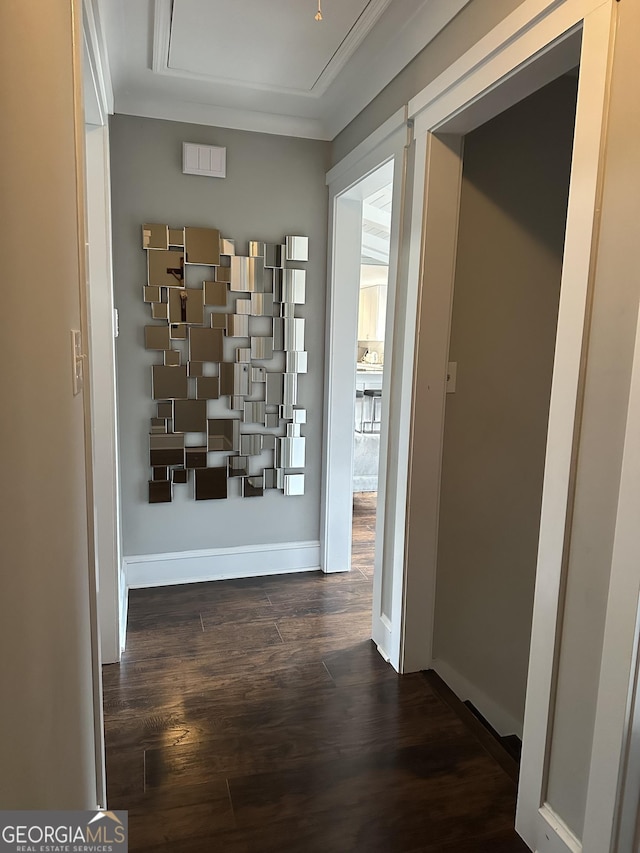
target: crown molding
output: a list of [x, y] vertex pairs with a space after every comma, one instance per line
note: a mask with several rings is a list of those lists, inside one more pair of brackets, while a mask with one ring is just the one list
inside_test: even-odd
[[241, 110], [188, 101], [178, 101], [172, 98], [155, 98], [140, 94], [125, 93], [118, 96], [116, 102], [116, 113], [180, 122], [271, 134], [329, 141], [326, 129], [321, 120], [247, 110]]

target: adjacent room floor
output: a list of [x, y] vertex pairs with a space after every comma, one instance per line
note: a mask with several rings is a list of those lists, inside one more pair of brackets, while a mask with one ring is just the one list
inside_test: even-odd
[[370, 639], [375, 494], [354, 498], [354, 571], [329, 577], [316, 573], [132, 591], [130, 597], [128, 641], [122, 664], [104, 667], [104, 686], [109, 809], [129, 809], [130, 850], [161, 853], [297, 851], [308, 853], [396, 853], [513, 853], [527, 850], [513, 830], [516, 784], [421, 673], [400, 677], [381, 659]]

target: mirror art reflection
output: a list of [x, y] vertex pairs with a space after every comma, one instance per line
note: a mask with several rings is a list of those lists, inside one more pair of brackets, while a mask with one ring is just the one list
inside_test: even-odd
[[212, 227], [174, 226], [152, 223], [142, 225], [142, 246], [146, 255], [146, 279], [142, 296], [152, 315], [143, 330], [145, 350], [155, 360], [151, 367], [151, 397], [154, 402], [149, 419], [149, 503], [168, 503], [174, 499], [173, 487], [191, 484], [195, 500], [221, 500], [230, 496], [261, 497], [267, 492], [303, 495], [306, 440], [301, 431], [307, 419], [306, 409], [298, 405], [299, 376], [307, 372], [307, 353], [304, 348], [305, 322], [296, 312], [305, 302], [306, 270], [296, 265], [308, 261], [308, 237], [289, 234], [273, 244], [254, 239], [244, 246]]

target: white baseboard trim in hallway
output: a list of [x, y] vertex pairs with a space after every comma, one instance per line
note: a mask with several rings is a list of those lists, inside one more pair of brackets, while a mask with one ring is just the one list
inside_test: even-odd
[[320, 541], [296, 542], [156, 554], [127, 556], [123, 560], [126, 583], [129, 589], [218, 580], [224, 580], [320, 570]]
[[432, 668], [452, 690], [461, 701], [469, 700], [501, 737], [514, 734], [521, 738], [523, 734], [523, 724], [452, 667], [442, 659], [433, 659]]

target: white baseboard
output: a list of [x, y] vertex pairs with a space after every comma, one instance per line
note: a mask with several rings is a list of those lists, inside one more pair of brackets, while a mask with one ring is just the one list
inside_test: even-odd
[[120, 595], [119, 618], [119, 629], [120, 651], [121, 653], [125, 651], [126, 643], [126, 634], [128, 611], [128, 586], [127, 581], [126, 568], [123, 560], [123, 567], [120, 573]]
[[523, 722], [517, 719], [447, 663], [440, 659], [433, 659], [432, 667], [435, 671], [451, 689], [461, 701], [469, 700], [497, 732], [501, 736], [515, 734], [522, 739], [523, 731]]
[[320, 541], [296, 542], [156, 554], [128, 556], [123, 559], [127, 588], [138, 588], [284, 574], [320, 570]]
[[538, 842], [535, 847], [536, 853], [581, 853], [583, 848], [582, 843], [548, 804], [544, 803], [538, 811]]

